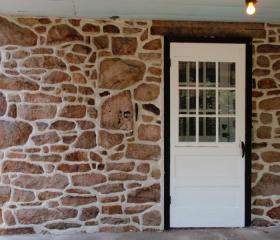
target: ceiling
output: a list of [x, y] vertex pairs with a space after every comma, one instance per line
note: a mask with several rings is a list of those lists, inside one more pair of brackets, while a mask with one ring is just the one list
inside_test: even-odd
[[216, 21], [275, 22], [280, 22], [280, 0], [258, 0], [257, 7], [257, 13], [253, 16], [247, 16], [244, 10], [245, 0], [0, 0], [0, 14], [5, 15], [52, 16], [71, 17], [82, 17], [105, 18], [113, 16], [118, 16], [122, 18], [142, 19], [187, 20]]

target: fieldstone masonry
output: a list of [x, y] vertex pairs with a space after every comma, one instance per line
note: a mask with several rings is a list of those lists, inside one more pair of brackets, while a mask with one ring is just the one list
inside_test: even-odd
[[[152, 21], [128, 20], [101, 20], [81, 19], [0, 17], [0, 51], [1, 55], [0, 90], [0, 234], [10, 234], [107, 231], [114, 232], [159, 230], [163, 229], [163, 75], [163, 36], [151, 35]], [[254, 39], [254, 51], [253, 128], [253, 204], [253, 223], [257, 225], [280, 224], [280, 142], [280, 96], [280, 59], [280, 26], [267, 24], [265, 30], [265, 38]]]

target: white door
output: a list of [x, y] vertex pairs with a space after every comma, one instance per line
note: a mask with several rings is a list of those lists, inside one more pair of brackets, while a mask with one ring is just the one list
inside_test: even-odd
[[245, 225], [245, 160], [242, 154], [241, 143], [245, 138], [245, 44], [183, 43], [170, 43], [171, 62], [170, 79], [171, 96], [170, 127], [171, 140], [170, 151], [170, 192], [171, 196], [170, 215], [170, 227], [241, 227]]

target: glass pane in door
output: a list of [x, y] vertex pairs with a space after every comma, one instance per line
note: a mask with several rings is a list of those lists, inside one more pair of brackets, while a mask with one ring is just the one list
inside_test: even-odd
[[194, 87], [196, 84], [196, 63], [194, 62], [181, 62], [180, 60], [179, 65], [179, 86], [185, 86]]
[[200, 117], [199, 120], [199, 142], [215, 142], [216, 140], [216, 118], [204, 117]]
[[199, 86], [202, 87], [215, 87], [216, 85], [216, 63], [214, 62], [199, 62]]
[[235, 90], [219, 90], [219, 114], [235, 114]]
[[196, 91], [194, 90], [184, 89], [180, 89], [179, 92], [179, 113], [182, 114], [195, 114], [196, 112]]
[[221, 62], [219, 64], [219, 87], [235, 87], [235, 63], [231, 63]]
[[235, 142], [235, 118], [233, 117], [223, 117], [219, 118], [219, 142]]
[[180, 117], [179, 120], [179, 142], [194, 142], [196, 139], [196, 121], [195, 117]]
[[199, 114], [215, 114], [216, 112], [216, 91], [214, 90], [199, 90]]

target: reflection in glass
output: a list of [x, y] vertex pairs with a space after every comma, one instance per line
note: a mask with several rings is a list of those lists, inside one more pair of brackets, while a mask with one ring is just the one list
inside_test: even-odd
[[200, 117], [199, 120], [199, 142], [215, 142], [216, 140], [216, 118], [204, 117]]
[[196, 63], [194, 62], [179, 62], [179, 86], [190, 86], [194, 87], [196, 84]]
[[216, 106], [216, 91], [214, 90], [199, 90], [199, 114], [215, 114]]
[[219, 87], [235, 87], [235, 63], [230, 63], [223, 62], [219, 63]]
[[219, 90], [219, 113], [222, 114], [235, 114], [235, 90]]
[[231, 117], [231, 118], [224, 117], [220, 117], [219, 120], [219, 142], [235, 142], [235, 118]]
[[204, 87], [215, 87], [216, 85], [216, 66], [215, 62], [199, 62], [199, 86]]
[[192, 142], [196, 141], [196, 122], [195, 117], [180, 117], [179, 120], [179, 142]]
[[195, 114], [196, 112], [196, 97], [195, 90], [190, 90], [180, 89], [179, 92], [179, 113], [182, 114]]

